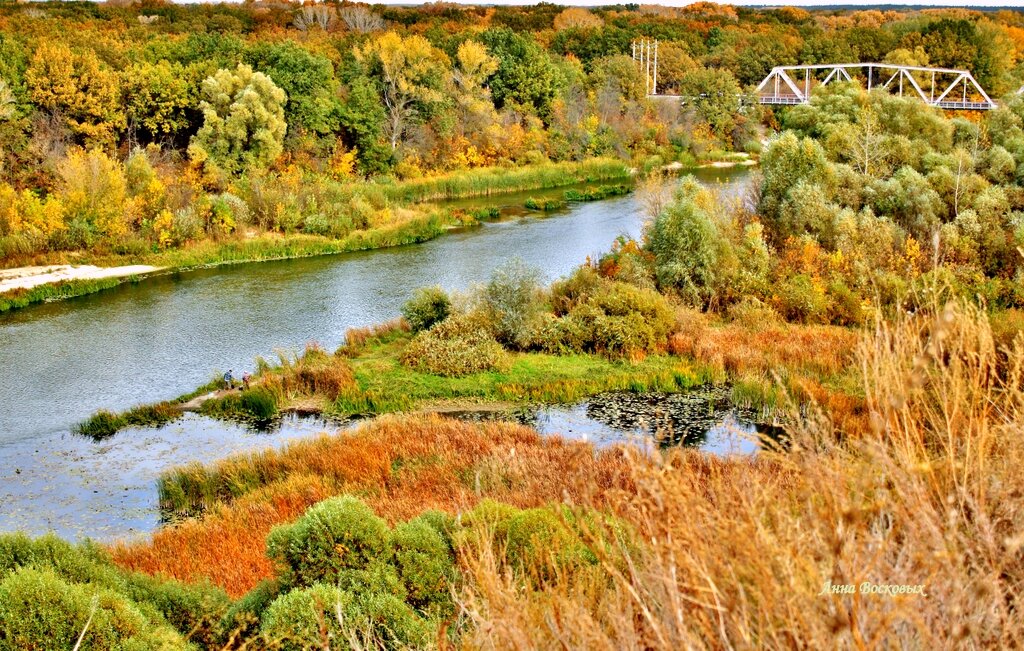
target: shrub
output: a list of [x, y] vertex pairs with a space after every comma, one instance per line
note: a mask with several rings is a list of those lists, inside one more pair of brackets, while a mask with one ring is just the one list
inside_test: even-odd
[[559, 316], [567, 314], [570, 310], [587, 297], [593, 294], [602, 283], [602, 278], [593, 267], [586, 265], [578, 267], [569, 277], [554, 282], [551, 291], [551, 302], [554, 313]]
[[332, 648], [345, 646], [345, 636], [335, 612], [336, 607], [344, 610], [351, 604], [352, 594], [338, 588], [318, 583], [310, 588], [293, 590], [276, 598], [266, 610], [260, 629], [264, 642], [284, 651], [302, 651], [313, 648]]
[[[577, 290], [568, 284], [555, 290], [556, 300], [568, 304], [575, 303], [566, 316], [546, 328], [546, 347], [552, 350], [565, 349], [581, 352], [588, 351], [601, 353], [616, 357], [636, 358], [664, 347], [674, 324], [674, 314], [666, 299], [656, 291], [637, 287], [623, 282], [605, 281], [592, 285], [582, 277], [577, 280]], [[587, 291], [570, 298], [568, 292]]]
[[656, 217], [647, 230], [647, 249], [653, 254], [655, 277], [660, 288], [675, 291], [688, 302], [697, 306], [704, 306], [710, 303], [715, 296], [721, 272], [718, 266], [727, 244], [712, 219], [699, 204], [699, 191], [694, 182], [687, 182], [681, 187], [672, 203]]
[[342, 570], [362, 568], [381, 555], [387, 547], [387, 524], [362, 502], [354, 497], [344, 496], [323, 501], [313, 506], [296, 523], [274, 527], [267, 539], [268, 555], [283, 564], [288, 573], [285, 579], [288, 585], [311, 585], [318, 582], [336, 582]]
[[496, 338], [503, 344], [520, 349], [528, 347], [534, 339], [540, 308], [541, 289], [540, 284], [540, 272], [526, 265], [520, 259], [513, 259], [497, 268], [484, 289], [482, 297], [487, 310], [492, 320]]
[[278, 582], [273, 580], [264, 580], [235, 603], [225, 612], [218, 625], [219, 641], [223, 647], [231, 639], [248, 639], [256, 635], [260, 627], [260, 623], [265, 612], [280, 594], [280, 586]]
[[478, 313], [452, 315], [429, 330], [420, 332], [403, 351], [401, 359], [405, 365], [422, 372], [451, 377], [456, 377], [498, 368], [502, 366], [506, 358], [505, 352], [489, 332], [486, 319]]
[[392, 532], [393, 561], [406, 592], [406, 601], [422, 612], [449, 612], [452, 604], [449, 585], [455, 580], [455, 564], [453, 551], [448, 541], [428, 518], [420, 517], [406, 523], [397, 525]]
[[161, 622], [151, 621], [132, 603], [108, 589], [65, 582], [51, 570], [22, 568], [7, 576], [0, 584], [0, 650], [39, 649], [69, 649], [73, 647], [91, 615], [92, 619], [83, 637], [82, 648], [91, 649], [140, 648], [182, 648], [185, 644], [177, 633]]
[[318, 583], [308, 588], [294, 590], [276, 599], [267, 610], [261, 629], [265, 642], [286, 651], [316, 648], [422, 648], [430, 638], [431, 626], [406, 604], [392, 595], [376, 592], [357, 595], [339, 588]]
[[417, 289], [413, 296], [403, 305], [402, 313], [414, 333], [429, 329], [435, 324], [445, 320], [449, 315], [451, 308], [451, 302], [446, 292], [439, 286]]
[[215, 647], [218, 637], [218, 624], [230, 605], [230, 600], [223, 590], [207, 582], [185, 584], [175, 581], [151, 577], [143, 574], [132, 574], [126, 580], [125, 594], [137, 603], [151, 606], [157, 610], [170, 625], [188, 637], [190, 641], [202, 644], [204, 648]]
[[809, 276], [805, 274], [799, 274], [784, 281], [779, 288], [777, 302], [781, 314], [789, 321], [814, 323], [824, 321], [828, 308], [828, 299], [822, 286]]

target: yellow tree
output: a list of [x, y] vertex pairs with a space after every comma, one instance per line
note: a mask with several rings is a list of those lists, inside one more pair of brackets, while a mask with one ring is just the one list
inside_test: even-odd
[[481, 150], [493, 151], [501, 148], [500, 144], [504, 139], [504, 131], [498, 124], [498, 115], [485, 84], [487, 79], [498, 69], [498, 61], [488, 53], [486, 47], [475, 41], [465, 41], [459, 48], [456, 55], [456, 65], [453, 72], [453, 78], [458, 115], [457, 127], [462, 136], [464, 143], [472, 143], [473, 153], [468, 148], [466, 152], [467, 161], [471, 153], [481, 154]]
[[443, 91], [446, 74], [449, 68], [449, 60], [445, 54], [431, 45], [425, 38], [417, 35], [403, 37], [392, 31], [381, 35], [364, 46], [355, 50], [356, 58], [368, 67], [369, 72], [380, 79], [382, 88], [382, 98], [387, 114], [385, 130], [393, 152], [412, 127], [428, 115], [446, 97]]
[[61, 43], [45, 42], [37, 49], [25, 76], [30, 98], [39, 107], [63, 119], [67, 127], [87, 145], [109, 146], [113, 143], [115, 134], [124, 124], [124, 116], [120, 106], [117, 74], [103, 66], [95, 54], [89, 51], [75, 52]]

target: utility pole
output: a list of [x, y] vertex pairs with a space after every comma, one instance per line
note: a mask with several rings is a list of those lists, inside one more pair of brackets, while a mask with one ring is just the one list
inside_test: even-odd
[[657, 95], [658, 64], [658, 42], [656, 39], [654, 42], [654, 68], [652, 88], [652, 94]]

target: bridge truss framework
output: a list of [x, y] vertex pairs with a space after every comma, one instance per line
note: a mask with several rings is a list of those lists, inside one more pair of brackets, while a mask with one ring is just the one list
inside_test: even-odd
[[[969, 71], [952, 69], [877, 63], [847, 63], [839, 64], [779, 66], [772, 69], [756, 90], [761, 104], [780, 105], [806, 104], [813, 86], [824, 86], [834, 81], [855, 81], [851, 72], [863, 74], [868, 91], [879, 87], [898, 92], [898, 96], [904, 96], [905, 88], [908, 95], [916, 96], [930, 106], [955, 110], [989, 110], [998, 107]], [[913, 73], [930, 78], [930, 82], [920, 83]], [[930, 92], [925, 92], [924, 86], [928, 86]], [[818, 77], [823, 74], [825, 78], [819, 81]]]

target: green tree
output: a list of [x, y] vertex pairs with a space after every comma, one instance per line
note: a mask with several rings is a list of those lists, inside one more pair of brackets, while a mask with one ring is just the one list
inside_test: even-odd
[[337, 83], [331, 61], [324, 57], [316, 55], [290, 41], [277, 43], [260, 43], [253, 46], [245, 55], [245, 59], [254, 69], [264, 73], [288, 95], [285, 107], [285, 118], [290, 131], [303, 130], [322, 135], [334, 132], [338, 127], [338, 116]]
[[496, 105], [499, 109], [506, 106], [518, 110], [526, 110], [546, 120], [551, 114], [551, 105], [564, 83], [564, 79], [545, 51], [534, 40], [505, 28], [488, 30], [481, 37], [491, 53], [499, 62], [498, 68], [489, 85]]
[[200, 162], [209, 161], [231, 173], [256, 166], [267, 166], [282, 153], [286, 126], [283, 106], [288, 96], [263, 73], [255, 72], [248, 65], [240, 64], [235, 70], [221, 70], [203, 82], [200, 108], [204, 117], [204, 124], [192, 139], [189, 149], [190, 156]]
[[684, 75], [679, 84], [679, 91], [686, 99], [687, 105], [692, 107], [703, 120], [708, 123], [720, 138], [728, 140], [736, 123], [736, 116], [739, 110], [740, 88], [736, 80], [730, 72], [722, 70], [698, 68]]
[[782, 207], [792, 189], [802, 182], [828, 187], [832, 174], [831, 166], [821, 145], [811, 138], [798, 138], [793, 132], [787, 132], [770, 142], [762, 157], [763, 179], [758, 213], [764, 217], [772, 243], [780, 243], [790, 236], [797, 234], [783, 218]]

